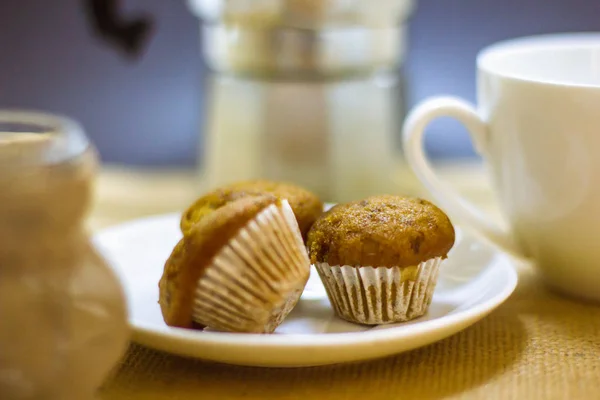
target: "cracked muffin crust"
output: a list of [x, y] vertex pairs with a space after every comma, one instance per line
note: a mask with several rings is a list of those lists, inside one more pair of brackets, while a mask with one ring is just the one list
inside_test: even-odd
[[305, 239], [310, 228], [315, 221], [323, 213], [323, 203], [316, 195], [301, 187], [290, 183], [265, 180], [248, 180], [234, 183], [217, 189], [201, 197], [185, 211], [181, 219], [180, 228], [184, 234], [190, 230], [192, 226], [206, 215], [230, 201], [246, 197], [260, 196], [265, 194], [272, 195], [281, 200], [288, 200], [297, 220], [303, 239]]
[[426, 200], [395, 196], [375, 196], [363, 200], [335, 206], [316, 221], [309, 233], [307, 243], [312, 263], [325, 262], [333, 265], [380, 266], [393, 266], [406, 267], [416, 265], [423, 261], [436, 257], [445, 257], [454, 244], [455, 236], [454, 229], [448, 217], [437, 207]]

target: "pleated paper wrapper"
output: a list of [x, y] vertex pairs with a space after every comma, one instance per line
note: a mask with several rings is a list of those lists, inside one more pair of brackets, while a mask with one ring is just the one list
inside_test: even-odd
[[272, 333], [298, 302], [310, 273], [310, 264], [294, 213], [286, 200], [279, 205], [270, 205], [262, 211], [233, 237], [217, 254], [198, 282], [193, 312], [193, 320], [215, 330], [238, 332]]
[[351, 322], [369, 325], [375, 325], [407, 321], [421, 316], [426, 313], [431, 302], [437, 281], [440, 265], [444, 259], [438, 256], [412, 267], [404, 267], [338, 266], [331, 266], [326, 263], [317, 263], [315, 266], [323, 282], [331, 303], [337, 315], [342, 318]]

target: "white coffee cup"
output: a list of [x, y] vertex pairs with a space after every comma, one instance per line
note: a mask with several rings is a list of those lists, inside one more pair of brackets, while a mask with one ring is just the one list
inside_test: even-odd
[[[518, 39], [500, 43], [483, 50], [477, 58], [478, 74], [478, 107], [473, 106], [462, 100], [451, 97], [435, 97], [418, 105], [409, 113], [404, 126], [404, 149], [408, 163], [435, 199], [456, 221], [476, 230], [507, 252], [534, 259], [542, 277], [552, 287], [567, 294], [600, 301], [600, 33], [550, 35]], [[462, 122], [469, 131], [475, 147], [486, 163], [508, 228], [504, 229], [442, 182], [432, 168], [424, 153], [423, 136], [426, 126], [433, 120], [442, 116], [452, 117]]]

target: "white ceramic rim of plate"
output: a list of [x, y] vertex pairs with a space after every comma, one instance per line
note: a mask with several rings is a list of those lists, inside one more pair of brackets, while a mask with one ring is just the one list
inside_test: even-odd
[[378, 344], [385, 343], [386, 339], [395, 342], [404, 337], [406, 338], [436, 330], [462, 324], [472, 319], [478, 319], [483, 313], [492, 311], [495, 305], [503, 303], [513, 292], [517, 284], [517, 275], [513, 268], [506, 266], [510, 281], [500, 293], [484, 302], [462, 311], [433, 320], [425, 321], [412, 325], [409, 331], [403, 326], [390, 327], [386, 329], [357, 332], [331, 333], [315, 335], [303, 334], [255, 334], [216, 332], [205, 332], [191, 331], [181, 328], [169, 328], [168, 332], [158, 332], [154, 329], [144, 327], [142, 322], [130, 321], [132, 326], [146, 337], [151, 336], [165, 340], [176, 340], [192, 343], [197, 343], [199, 339], [206, 344], [212, 343], [216, 344], [239, 345], [245, 347], [249, 345], [258, 345], [271, 348], [312, 347], [346, 346], [374, 342]]
[[[192, 346], [198, 343], [234, 346], [245, 348], [249, 345], [255, 345], [270, 349], [310, 348], [326, 348], [332, 346], [339, 347], [371, 343], [383, 344], [388, 341], [392, 342], [437, 330], [453, 331], [449, 327], [460, 326], [467, 326], [493, 310], [510, 296], [518, 284], [518, 276], [516, 270], [511, 266], [513, 262], [508, 255], [495, 250], [493, 262], [498, 268], [504, 268], [508, 280], [506, 285], [499, 293], [487, 300], [466, 309], [434, 319], [412, 324], [408, 331], [405, 326], [401, 325], [378, 330], [369, 330], [358, 332], [329, 333], [316, 335], [287, 333], [277, 334], [258, 334], [215, 332], [204, 332], [166, 326], [158, 331], [154, 325], [148, 326], [142, 322], [129, 318], [129, 322], [133, 330], [133, 339], [142, 344], [150, 342], [150, 337], [168, 342], [188, 343]], [[148, 223], [149, 220], [169, 218], [180, 215], [180, 213], [172, 213], [151, 216], [130, 221], [125, 221], [121, 224], [106, 228], [94, 235], [110, 235], [112, 230], [120, 230], [125, 224], [129, 226]]]

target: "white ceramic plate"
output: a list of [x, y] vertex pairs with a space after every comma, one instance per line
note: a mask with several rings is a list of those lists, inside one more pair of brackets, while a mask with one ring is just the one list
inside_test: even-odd
[[134, 332], [133, 341], [153, 348], [181, 355], [228, 363], [253, 366], [290, 367], [322, 365], [370, 359], [399, 353], [438, 341], [462, 330], [482, 318], [507, 299], [517, 284], [517, 275], [508, 258], [470, 236], [457, 235], [457, 243], [442, 268], [434, 297], [428, 313], [423, 317], [406, 323], [369, 327], [352, 324], [339, 319], [334, 315], [318, 276], [314, 270], [300, 302], [274, 334], [270, 335], [205, 332], [168, 327], [163, 321], [158, 303], [158, 282], [161, 276], [164, 263], [180, 236], [178, 225], [180, 215], [170, 214], [130, 222], [104, 230], [95, 236], [95, 242], [121, 279], [127, 296], [130, 321]]

